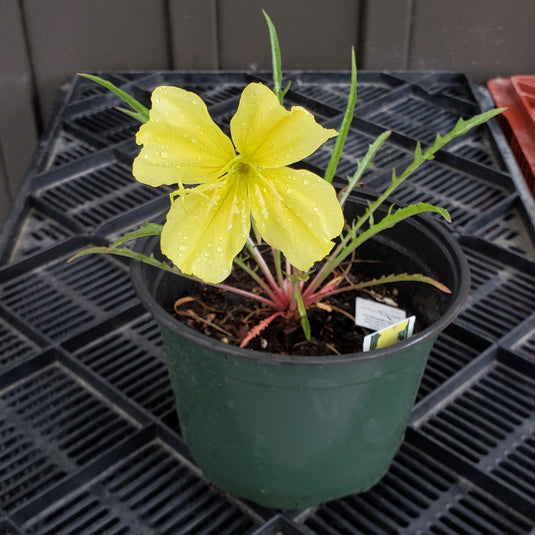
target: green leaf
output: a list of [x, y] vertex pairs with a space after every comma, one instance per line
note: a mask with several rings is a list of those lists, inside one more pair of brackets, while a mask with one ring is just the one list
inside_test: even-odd
[[296, 286], [295, 296], [297, 304], [298, 310], [300, 316], [301, 324], [306, 340], [309, 341], [311, 340], [311, 329], [308, 317], [306, 308], [303, 301], [302, 295], [300, 290]]
[[141, 123], [147, 122], [146, 121], [143, 115], [138, 112], [133, 111], [119, 106], [114, 106], [114, 108], [123, 113], [131, 117]]
[[351, 59], [351, 85], [348, 97], [346, 108], [340, 129], [337, 137], [335, 143], [324, 177], [327, 182], [331, 183], [336, 173], [340, 158], [342, 154], [350, 126], [354, 116], [354, 112], [357, 100], [357, 72], [355, 54], [354, 48], [352, 48]]
[[277, 32], [275, 26], [265, 10], [261, 10], [264, 16], [268, 27], [270, 39], [272, 63], [273, 80], [274, 84], [273, 90], [281, 105], [285, 95], [289, 89], [290, 83], [286, 86], [285, 90], [281, 90], [282, 78], [281, 55]]
[[184, 274], [174, 267], [155, 258], [153, 255], [149, 256], [136, 252], [126, 247], [116, 248], [101, 246], [85, 248], [67, 260], [71, 262], [81, 257], [92, 254], [109, 254], [128, 258], [142, 262], [163, 270], [168, 271], [183, 276]]
[[422, 274], [410, 274], [404, 273], [400, 274], [384, 275], [380, 277], [373, 279], [357, 283], [351, 286], [351, 289], [357, 290], [378, 285], [402, 282], [418, 282], [430, 284], [445, 293], [452, 294], [451, 290], [446, 286], [437, 280]]
[[114, 248], [118, 247], [123, 244], [138, 238], [157, 235], [161, 234], [163, 227], [162, 225], [154, 223], [147, 221], [143, 226], [134, 231], [127, 233], [122, 236], [109, 247]]
[[128, 113], [134, 118], [143, 123], [148, 121], [149, 117], [149, 111], [146, 107], [133, 97], [112, 83], [98, 76], [84, 73], [80, 73], [79, 76], [86, 78], [104, 87], [115, 94], [135, 110], [137, 114]]
[[352, 177], [349, 179], [347, 187], [340, 197], [340, 205], [344, 206], [345, 202], [352, 191], [359, 183], [365, 171], [372, 165], [372, 161], [378, 151], [382, 146], [391, 133], [390, 131], [385, 131], [370, 145], [366, 154], [362, 159], [357, 161], [357, 169]]

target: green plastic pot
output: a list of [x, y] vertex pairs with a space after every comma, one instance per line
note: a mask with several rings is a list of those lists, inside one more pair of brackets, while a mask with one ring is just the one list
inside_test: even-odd
[[[398, 287], [401, 295], [415, 306], [422, 330], [408, 340], [384, 349], [327, 357], [284, 356], [233, 347], [198, 333], [182, 324], [168, 313], [174, 299], [187, 294], [192, 282], [139, 263], [132, 265], [132, 279], [138, 295], [160, 326], [183, 437], [195, 461], [207, 479], [221, 489], [239, 498], [246, 498], [266, 507], [298, 509], [369, 489], [386, 473], [402, 440], [430, 350], [437, 336], [461, 310], [469, 289], [468, 267], [460, 247], [444, 227], [425, 217], [416, 217], [396, 226], [359, 250], [359, 257], [381, 260], [381, 264], [369, 263], [358, 264], [364, 269], [377, 269], [379, 273], [425, 272], [446, 284], [454, 292], [448, 296], [426, 284], [404, 283]], [[145, 252], [159, 251], [158, 241], [150, 240], [144, 246]], [[352, 210], [363, 210], [364, 200], [353, 205]]]

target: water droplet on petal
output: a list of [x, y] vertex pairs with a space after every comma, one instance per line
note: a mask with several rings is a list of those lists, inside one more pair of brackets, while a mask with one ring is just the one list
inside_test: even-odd
[[187, 247], [185, 245], [181, 244], [182, 245], [179, 245], [178, 249], [181, 251], [186, 251]]
[[218, 246], [216, 249], [217, 252], [220, 253], [224, 250], [223, 249], [221, 246]]
[[169, 155], [167, 151], [161, 151], [160, 156], [162, 157], [160, 158], [166, 159], [170, 156]]

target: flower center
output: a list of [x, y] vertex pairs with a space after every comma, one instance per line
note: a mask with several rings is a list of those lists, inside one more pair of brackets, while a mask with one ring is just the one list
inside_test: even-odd
[[250, 172], [251, 167], [249, 164], [242, 162], [241, 161], [238, 165], [238, 169], [237, 169], [240, 174], [246, 174]]

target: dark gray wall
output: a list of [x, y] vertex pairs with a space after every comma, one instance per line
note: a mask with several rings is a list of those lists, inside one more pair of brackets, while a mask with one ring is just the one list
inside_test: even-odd
[[265, 7], [277, 25], [283, 54], [283, 66], [288, 69], [335, 70], [348, 68], [350, 46], [356, 45], [359, 68], [370, 70], [446, 70], [466, 73], [476, 83], [484, 83], [492, 77], [534, 73], [535, 28], [535, 2], [526, 0], [262, 0], [0, 0], [0, 222], [5, 215], [35, 148], [39, 134], [49, 118], [54, 94], [59, 84], [75, 72], [97, 70], [240, 70], [270, 68], [267, 30], [260, 9]]

